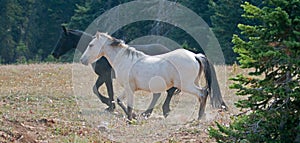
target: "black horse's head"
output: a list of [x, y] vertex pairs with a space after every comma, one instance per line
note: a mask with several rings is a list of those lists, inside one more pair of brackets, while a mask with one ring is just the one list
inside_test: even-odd
[[58, 41], [53, 51], [52, 50], [52, 54], [55, 58], [59, 58], [62, 55], [68, 52], [69, 50], [74, 49], [75, 49], [81, 37], [83, 32], [75, 30], [67, 30], [65, 26], [62, 26], [63, 31], [61, 33]]

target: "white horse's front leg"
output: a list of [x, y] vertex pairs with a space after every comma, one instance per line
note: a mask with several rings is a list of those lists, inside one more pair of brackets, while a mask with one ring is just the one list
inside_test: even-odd
[[[131, 118], [136, 118], [136, 113], [135, 115], [132, 111], [133, 107], [133, 92], [125, 92], [129, 90], [125, 89], [124, 90], [121, 94], [117, 99], [117, 102], [118, 104], [122, 109], [128, 117], [129, 120], [133, 119]], [[125, 99], [127, 93], [128, 96], [127, 103], [128, 108], [127, 106], [127, 109], [126, 107], [123, 103], [122, 101]], [[129, 94], [130, 93], [132, 94]]]
[[128, 94], [127, 99], [127, 106], [128, 116], [128, 120], [131, 121], [133, 117], [133, 111], [132, 113], [133, 109], [133, 103], [134, 105], [133, 101], [134, 103], [133, 91], [129, 89], [127, 89], [127, 96]]
[[126, 114], [127, 116], [128, 114], [127, 109], [126, 108], [122, 101], [124, 100], [126, 94], [126, 90], [124, 90], [118, 98], [117, 96], [117, 102], [118, 104], [123, 110]]

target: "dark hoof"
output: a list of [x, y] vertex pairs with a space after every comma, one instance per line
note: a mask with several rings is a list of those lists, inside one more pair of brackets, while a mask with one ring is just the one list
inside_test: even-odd
[[109, 112], [113, 112], [115, 108], [115, 105], [114, 104], [112, 105], [105, 109], [105, 110]]
[[222, 101], [221, 108], [222, 110], [227, 111], [229, 110], [228, 106], [223, 102]]
[[206, 118], [206, 113], [204, 113], [204, 111], [198, 114], [198, 120], [202, 120]]
[[132, 117], [133, 119], [137, 119], [137, 115], [134, 113], [132, 113]]
[[109, 107], [105, 109], [105, 111], [112, 112], [114, 111], [114, 109], [110, 107]]
[[131, 117], [129, 116], [128, 115], [128, 120], [134, 120], [132, 119], [136, 120], [137, 119], [137, 115], [134, 113], [133, 112]]
[[126, 119], [127, 124], [132, 125], [137, 125], [137, 117], [135, 113], [132, 113], [132, 117], [129, 117], [129, 115], [127, 121]]
[[166, 111], [164, 112], [163, 110], [163, 114], [165, 118], [169, 115], [170, 110]]
[[149, 118], [151, 114], [149, 113], [145, 113], [145, 112], [141, 114], [144, 118]]
[[127, 124], [132, 125], [137, 125], [137, 120], [133, 119], [129, 120], [129, 118], [126, 122]]
[[152, 112], [152, 111], [147, 110], [141, 114], [142, 116], [146, 118], [150, 117], [150, 116]]
[[170, 112], [166, 113], [163, 114], [165, 118], [168, 118], [166, 117], [170, 114], [168, 113]]

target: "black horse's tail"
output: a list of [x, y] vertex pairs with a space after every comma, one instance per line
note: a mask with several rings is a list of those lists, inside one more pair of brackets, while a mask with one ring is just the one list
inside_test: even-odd
[[[227, 108], [227, 107], [222, 98], [221, 94], [219, 94], [213, 95], [211, 91], [212, 80], [212, 76], [211, 74], [213, 69], [210, 68], [212, 68], [207, 58], [202, 54], [198, 54], [197, 53], [196, 58], [201, 66], [201, 69], [199, 69], [204, 71], [204, 72], [207, 85], [208, 93], [210, 97], [211, 103], [214, 108]], [[200, 75], [202, 71], [200, 71], [199, 73]]]

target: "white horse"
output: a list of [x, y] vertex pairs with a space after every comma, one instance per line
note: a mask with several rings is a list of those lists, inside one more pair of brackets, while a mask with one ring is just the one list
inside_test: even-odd
[[[105, 56], [115, 71], [116, 79], [124, 88], [124, 90], [118, 100], [119, 105], [121, 105], [120, 99], [127, 95], [127, 109], [121, 106], [124, 111], [127, 115], [129, 120], [132, 120], [133, 98], [134, 91], [141, 90], [157, 93], [163, 92], [172, 87], [176, 87], [185, 92], [195, 95], [200, 103], [200, 107], [198, 115], [199, 120], [204, 114], [207, 96], [210, 93], [211, 87], [210, 67], [207, 58], [201, 54], [195, 54], [184, 49], [178, 49], [165, 54], [150, 56], [138, 51], [134, 48], [127, 45], [122, 41], [114, 38], [105, 33], [97, 32], [93, 40], [89, 44], [86, 50], [80, 59], [83, 64], [87, 65], [97, 60], [103, 56]], [[202, 70], [205, 74], [206, 84], [206, 88], [200, 88], [199, 84], [199, 80]]]

